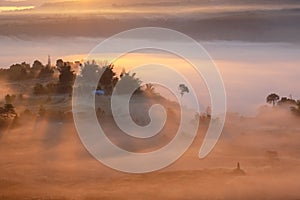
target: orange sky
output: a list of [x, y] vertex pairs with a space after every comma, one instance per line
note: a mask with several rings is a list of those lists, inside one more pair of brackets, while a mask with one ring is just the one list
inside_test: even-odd
[[247, 10], [273, 9], [292, 8], [296, 8], [300, 6], [300, 4], [287, 2], [284, 4], [278, 0], [275, 0], [274, 3], [264, 3], [260, 1], [254, 1], [247, 4], [241, 0], [221, 1], [189, 1], [173, 0], [167, 1], [155, 0], [150, 2], [146, 1], [129, 0], [125, 1], [121, 0], [114, 0], [110, 1], [106, 0], [61, 0], [57, 1], [43, 0], [0, 0], [0, 12], [9, 11], [17, 11], [31, 9], [25, 13], [42, 12], [55, 12], [62, 11], [66, 13], [71, 12], [91, 12], [112, 13], [158, 13], [163, 14], [201, 12], [205, 13], [218, 12], [240, 11]]

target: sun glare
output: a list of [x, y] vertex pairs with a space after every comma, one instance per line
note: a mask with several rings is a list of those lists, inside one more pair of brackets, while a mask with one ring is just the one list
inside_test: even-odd
[[19, 11], [23, 10], [32, 9], [35, 7], [33, 6], [0, 6], [0, 12], [13, 11]]

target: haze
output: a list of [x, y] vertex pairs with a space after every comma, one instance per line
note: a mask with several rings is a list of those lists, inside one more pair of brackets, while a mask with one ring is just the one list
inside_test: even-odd
[[[42, 0], [0, 0], [0, 199], [47, 199], [51, 200], [132, 199], [271, 199], [300, 199], [300, 174], [300, 95], [299, 91], [300, 79], [300, 1], [296, 0], [129, 0]], [[84, 69], [90, 69], [94, 76], [110, 63], [115, 66], [108, 69], [108, 78], [99, 82], [97, 88], [83, 87], [90, 95], [95, 94], [96, 116], [111, 142], [129, 152], [142, 153], [157, 150], [170, 142], [174, 137], [181, 119], [178, 101], [170, 91], [174, 91], [195, 118], [190, 123], [199, 126], [194, 142], [184, 155], [173, 164], [157, 172], [138, 175], [126, 174], [108, 168], [91, 156], [80, 140], [73, 118], [74, 113], [87, 119], [93, 115], [84, 109], [91, 106], [84, 102], [76, 110], [72, 109], [72, 102], [75, 76], [84, 77]], [[211, 120], [219, 121], [211, 113], [209, 93], [203, 80], [185, 60], [168, 52], [150, 50], [130, 52], [117, 60], [112, 59], [110, 51], [95, 59], [95, 63], [87, 59], [92, 49], [107, 38], [126, 30], [148, 26], [168, 28], [184, 33], [203, 45], [221, 73], [227, 94], [227, 118], [221, 137], [212, 152], [204, 159], [199, 160], [198, 153]], [[129, 103], [131, 120], [142, 127], [151, 122], [148, 112], [152, 105], [159, 104], [163, 106], [167, 114], [166, 124], [158, 134], [146, 140], [129, 137], [116, 124], [111, 112], [111, 94], [116, 85], [127, 78], [139, 86]], [[143, 75], [133, 74], [130, 70], [144, 61], [168, 65], [186, 76], [196, 92], [200, 109], [194, 111], [189, 99], [189, 90], [182, 90], [182, 83], [176, 82], [169, 89], [156, 85], [143, 85], [147, 75], [172, 81], [170, 74], [155, 71], [149, 66]], [[160, 40], [136, 37], [125, 41], [133, 42], [150, 41], [168, 45], [179, 45], [195, 58], [200, 55], [189, 48], [191, 44], [169, 38]], [[116, 155], [108, 151], [109, 158], [118, 159]], [[120, 45], [124, 45], [124, 39], [120, 39]], [[88, 119], [87, 127], [93, 126]]]

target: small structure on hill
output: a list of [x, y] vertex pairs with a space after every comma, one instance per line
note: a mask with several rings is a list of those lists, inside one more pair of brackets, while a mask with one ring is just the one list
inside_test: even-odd
[[246, 172], [245, 171], [241, 169], [239, 161], [237, 164], [237, 168], [232, 171], [232, 173], [233, 175], [242, 176], [246, 175]]
[[95, 90], [92, 92], [96, 95], [100, 95], [101, 96], [105, 95], [105, 91], [103, 90]]

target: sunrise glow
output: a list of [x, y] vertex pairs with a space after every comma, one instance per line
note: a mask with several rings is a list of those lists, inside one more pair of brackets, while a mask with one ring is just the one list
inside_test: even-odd
[[16, 6], [0, 6], [0, 12], [15, 11], [19, 11], [33, 9], [36, 7], [34, 6], [18, 6], [20, 7]]
[[0, 0], [0, 200], [99, 200], [103, 199], [138, 200], [243, 200], [248, 199], [267, 200], [300, 200], [300, 0]]

